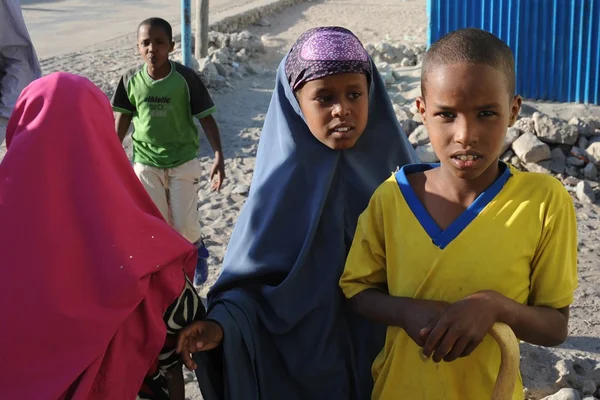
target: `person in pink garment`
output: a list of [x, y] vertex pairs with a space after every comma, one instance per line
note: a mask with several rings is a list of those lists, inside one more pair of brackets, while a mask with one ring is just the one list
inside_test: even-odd
[[0, 255], [1, 259], [0, 300], [3, 309], [0, 333], [0, 394], [0, 398], [38, 400], [73, 399], [183, 399], [183, 380], [177, 391], [172, 391], [165, 377], [172, 371], [182, 373], [179, 358], [174, 351], [178, 330], [204, 315], [204, 309], [190, 281], [196, 264], [197, 249], [168, 225], [135, 175], [115, 133], [113, 113], [107, 97], [86, 78], [64, 73], [55, 73], [34, 81], [22, 92], [9, 122], [7, 132], [8, 151], [0, 164]]

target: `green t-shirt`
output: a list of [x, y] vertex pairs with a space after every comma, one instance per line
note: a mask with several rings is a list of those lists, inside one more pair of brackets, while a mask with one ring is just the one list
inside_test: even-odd
[[201, 119], [207, 117], [215, 111], [215, 106], [205, 86], [195, 71], [171, 60], [171, 71], [167, 77], [155, 81], [148, 75], [146, 64], [129, 69], [122, 76], [111, 101], [114, 111], [134, 115], [132, 120], [134, 129], [133, 137], [134, 162], [161, 168], [172, 168], [183, 164], [197, 157], [199, 147], [198, 132], [193, 120], [194, 117]]

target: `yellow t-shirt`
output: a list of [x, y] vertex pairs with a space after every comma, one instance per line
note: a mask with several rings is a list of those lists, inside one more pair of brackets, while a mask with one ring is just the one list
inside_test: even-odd
[[[577, 230], [575, 213], [570, 195], [558, 180], [550, 176], [519, 171], [502, 163], [503, 173], [465, 212], [444, 231], [440, 229], [424, 208], [408, 182], [406, 175], [435, 167], [427, 164], [407, 165], [377, 189], [364, 213], [360, 216], [356, 233], [340, 283], [346, 297], [350, 298], [365, 290], [375, 288], [388, 292], [392, 296], [444, 301], [452, 303], [481, 290], [494, 290], [522, 304], [560, 308], [570, 305], [577, 282]], [[419, 348], [402, 329], [389, 325], [384, 348], [371, 367], [375, 383], [372, 400], [402, 399], [421, 400], [481, 400], [490, 398], [500, 365], [500, 349], [489, 335], [470, 356], [448, 363], [422, 359]], [[512, 400], [523, 399], [522, 382], [520, 376]]]

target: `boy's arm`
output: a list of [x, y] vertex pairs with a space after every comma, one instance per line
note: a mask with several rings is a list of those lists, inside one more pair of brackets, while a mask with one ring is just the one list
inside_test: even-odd
[[449, 304], [445, 302], [428, 300], [422, 300], [404, 297], [395, 297], [376, 289], [368, 289], [360, 293], [349, 299], [349, 303], [352, 309], [359, 314], [372, 321], [390, 326], [398, 326], [404, 330], [418, 346], [423, 347], [425, 343], [426, 336], [421, 334], [422, 329], [426, 327], [431, 323], [437, 322], [444, 311], [448, 308]]
[[219, 191], [225, 178], [224, 159], [222, 152], [221, 142], [219, 130], [216, 122], [212, 114], [205, 117], [200, 119], [199, 120], [207, 138], [214, 152], [215, 157], [210, 175], [210, 180], [213, 185], [213, 189]]
[[132, 114], [127, 114], [119, 112], [115, 112], [115, 128], [119, 138], [120, 142], [122, 143], [127, 134], [130, 124], [132, 120]]

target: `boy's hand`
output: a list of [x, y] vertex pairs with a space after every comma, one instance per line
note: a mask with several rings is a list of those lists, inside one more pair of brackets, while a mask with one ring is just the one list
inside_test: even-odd
[[213, 165], [211, 170], [210, 177], [211, 185], [212, 189], [216, 191], [220, 191], [220, 189], [225, 178], [224, 160], [221, 152], [215, 152], [215, 157]]
[[413, 299], [411, 302], [410, 308], [406, 311], [406, 314], [403, 319], [402, 327], [413, 341], [420, 347], [424, 346], [427, 338], [428, 337], [421, 332], [427, 327], [431, 325], [435, 325], [445, 311], [451, 304], [440, 301]]
[[427, 339], [422, 353], [427, 357], [433, 355], [434, 362], [440, 362], [442, 359], [447, 362], [453, 361], [460, 357], [466, 357], [474, 351], [498, 319], [499, 309], [503, 296], [493, 291], [482, 291], [469, 296], [462, 300], [451, 305], [445, 312], [438, 321], [434, 321], [421, 333]]
[[194, 370], [198, 367], [191, 357], [191, 353], [199, 351], [206, 351], [211, 350], [219, 346], [222, 342], [224, 333], [222, 327], [218, 324], [212, 321], [196, 321], [181, 330], [178, 336], [176, 351], [181, 357], [186, 367], [190, 370]]

